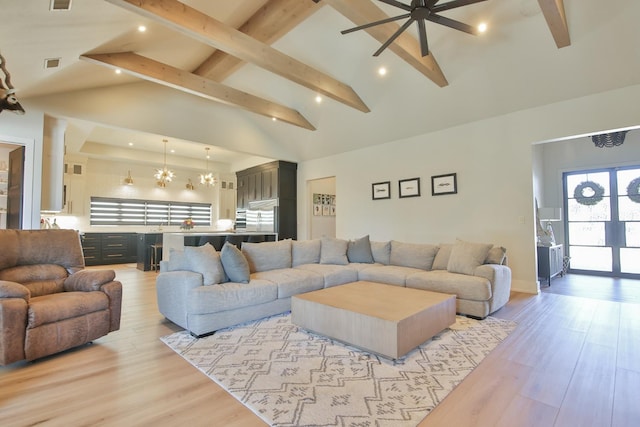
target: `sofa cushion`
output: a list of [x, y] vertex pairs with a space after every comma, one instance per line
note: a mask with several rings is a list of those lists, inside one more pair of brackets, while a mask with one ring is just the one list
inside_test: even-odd
[[101, 269], [103, 270], [81, 270], [69, 276], [64, 283], [64, 290], [68, 292], [73, 291], [81, 291], [85, 292], [90, 291], [99, 291], [102, 285], [106, 284], [115, 280], [115, 270]]
[[492, 245], [492, 244], [477, 243], [464, 241], [458, 239], [453, 246], [447, 267], [449, 272], [471, 275], [473, 275], [475, 268], [483, 264]]
[[286, 298], [298, 294], [320, 289], [324, 288], [324, 281], [322, 276], [317, 273], [300, 269], [288, 268], [287, 269], [271, 270], [271, 271], [252, 273], [251, 278], [252, 281], [257, 279], [262, 280], [267, 280], [276, 284], [278, 289], [278, 299]]
[[294, 267], [307, 264], [316, 264], [320, 262], [321, 243], [320, 239], [311, 239], [313, 240], [296, 241], [292, 241], [292, 266]]
[[389, 265], [390, 261], [391, 247], [391, 241], [384, 242], [370, 241], [371, 249], [374, 262], [379, 263], [385, 265]]
[[292, 244], [290, 239], [280, 241], [255, 243], [243, 242], [241, 251], [249, 263], [250, 273], [266, 271], [277, 269], [292, 268]]
[[349, 262], [354, 263], [373, 263], [374, 261], [373, 255], [371, 250], [371, 246], [370, 242], [369, 235], [363, 237], [355, 240], [351, 240], [348, 242], [347, 255]]
[[43, 325], [77, 317], [90, 313], [109, 309], [109, 297], [103, 292], [96, 291], [92, 292], [64, 292], [31, 298], [29, 305], [27, 327], [31, 329]]
[[19, 283], [28, 288], [32, 297], [56, 293], [64, 291], [64, 281], [68, 276], [67, 270], [62, 266], [54, 264], [35, 264], [33, 265], [22, 265], [0, 270], [0, 280], [4, 280]]
[[453, 244], [449, 243], [440, 243], [438, 251], [436, 255], [431, 269], [434, 270], [447, 270], [447, 268], [452, 248], [453, 248]]
[[246, 284], [242, 284], [234, 282], [229, 282], [214, 286], [201, 286], [194, 289], [188, 294], [187, 307], [189, 307], [189, 314], [203, 314], [214, 313], [261, 304], [276, 300], [278, 291], [277, 285], [269, 281], [261, 280], [251, 280], [251, 282]]
[[[222, 283], [227, 281], [227, 277], [221, 261], [221, 256], [209, 242], [201, 246], [185, 246], [184, 251], [184, 255], [188, 267], [187, 270], [202, 274], [203, 278], [203, 284], [206, 286]], [[170, 256], [170, 262], [175, 254], [175, 253]]]
[[[298, 266], [294, 268], [315, 272], [324, 278], [324, 288], [341, 285], [352, 282], [358, 281], [358, 271], [351, 266], [355, 265], [351, 263], [346, 266], [342, 265], [320, 264], [307, 264]], [[369, 264], [354, 264], [357, 265], [371, 265]]]
[[346, 265], [350, 262], [347, 257], [347, 253], [348, 241], [341, 239], [326, 237], [321, 238], [321, 245], [320, 264], [327, 264]]
[[455, 294], [458, 298], [477, 301], [487, 301], [492, 297], [491, 282], [483, 277], [454, 273], [442, 270], [434, 270], [426, 272], [419, 272], [408, 276], [406, 280], [406, 287], [451, 294]]
[[501, 265], [504, 263], [506, 256], [506, 248], [497, 246], [495, 246], [490, 249], [486, 258], [483, 264], [496, 264]]
[[436, 245], [426, 244], [407, 243], [396, 241], [391, 241], [391, 245], [390, 264], [392, 265], [416, 268], [424, 270], [430, 270], [432, 266], [434, 259], [438, 249]]
[[409, 267], [389, 265], [388, 266], [382, 265], [373, 265], [369, 268], [364, 268], [358, 272], [358, 276], [359, 280], [369, 281], [399, 286], [405, 286], [406, 278], [410, 275], [423, 271], [420, 269]]
[[234, 245], [226, 241], [220, 253], [220, 256], [224, 271], [231, 282], [244, 283], [249, 283], [250, 277], [250, 271], [248, 262], [240, 250]]

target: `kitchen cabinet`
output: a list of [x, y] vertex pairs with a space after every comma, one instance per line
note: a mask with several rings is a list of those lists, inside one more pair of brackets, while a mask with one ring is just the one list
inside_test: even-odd
[[279, 239], [291, 238], [295, 239], [297, 235], [297, 164], [284, 161], [275, 161], [237, 172], [237, 209], [250, 209], [250, 202], [277, 199], [277, 206], [275, 214], [275, 230], [278, 234]]
[[88, 199], [85, 199], [85, 186], [86, 160], [70, 159], [66, 158], [64, 168], [64, 181], [63, 200], [64, 204], [63, 213], [80, 216], [85, 214], [85, 204]]
[[133, 262], [137, 261], [137, 248], [136, 233], [84, 233], [82, 237], [82, 244], [85, 261], [86, 266], [94, 265], [117, 264]]

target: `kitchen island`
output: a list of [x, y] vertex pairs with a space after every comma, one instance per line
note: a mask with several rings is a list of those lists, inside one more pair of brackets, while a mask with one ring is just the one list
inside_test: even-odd
[[186, 231], [184, 232], [169, 232], [163, 233], [162, 244], [163, 242], [162, 260], [169, 260], [171, 249], [178, 250], [184, 250], [184, 246], [199, 246], [210, 242], [214, 248], [219, 251], [227, 240], [234, 242], [247, 242], [276, 241], [279, 234], [272, 232], [236, 232], [230, 231], [210, 232]]

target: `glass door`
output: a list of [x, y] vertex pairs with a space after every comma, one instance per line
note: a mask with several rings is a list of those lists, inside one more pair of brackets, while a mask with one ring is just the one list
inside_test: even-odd
[[620, 277], [640, 278], [640, 196], [638, 192], [640, 185], [640, 167], [602, 169], [568, 173], [564, 174], [565, 231], [571, 272], [587, 274], [596, 274]]

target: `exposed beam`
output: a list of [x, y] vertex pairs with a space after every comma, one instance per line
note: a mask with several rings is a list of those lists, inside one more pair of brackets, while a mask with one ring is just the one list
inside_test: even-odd
[[176, 0], [105, 0], [111, 3], [135, 12], [218, 49], [222, 50], [245, 61], [252, 63], [319, 93], [364, 112], [369, 112], [369, 109], [351, 87], [239, 31]]
[[149, 81], [222, 103], [239, 107], [245, 110], [288, 123], [310, 130], [315, 130], [314, 126], [305, 119], [299, 112], [283, 106], [196, 75], [188, 71], [175, 68], [171, 66], [139, 55], [132, 52], [125, 52], [121, 53], [81, 55], [80, 59], [116, 69], [120, 69], [124, 72]]
[[571, 44], [568, 26], [564, 9], [563, 0], [537, 0], [540, 6], [544, 16], [558, 48], [569, 46]]
[[[405, 31], [388, 48], [405, 61], [440, 87], [448, 86], [447, 80], [431, 52], [426, 56], [422, 57], [419, 41]], [[370, 0], [326, 0], [322, 2], [328, 4], [358, 26], [388, 18], [389, 16]], [[393, 23], [368, 28], [364, 30], [381, 43], [385, 43], [398, 29], [400, 25]]]
[[[271, 45], [323, 6], [310, 1], [290, 0], [268, 0], [257, 12], [238, 28], [238, 30], [267, 45]], [[216, 50], [213, 54], [202, 63], [193, 73], [217, 81], [222, 81], [242, 66], [245, 62], [220, 50]]]

